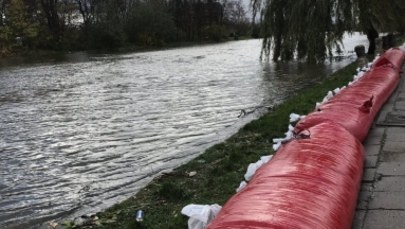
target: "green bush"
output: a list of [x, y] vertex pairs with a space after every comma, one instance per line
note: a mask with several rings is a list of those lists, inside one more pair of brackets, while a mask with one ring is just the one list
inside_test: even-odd
[[111, 25], [104, 23], [98, 23], [100, 24], [95, 24], [90, 27], [88, 31], [88, 44], [87, 46], [91, 49], [108, 49], [108, 50], [117, 48], [123, 46], [125, 42], [125, 35], [119, 25]]
[[212, 25], [204, 27], [202, 31], [203, 37], [204, 38], [213, 41], [218, 42], [222, 40], [225, 35], [225, 30], [224, 26], [215, 24]]

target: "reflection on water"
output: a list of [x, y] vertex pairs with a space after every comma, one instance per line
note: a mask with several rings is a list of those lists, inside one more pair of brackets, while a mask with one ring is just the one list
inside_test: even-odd
[[[135, 193], [160, 172], [170, 170], [198, 155], [206, 148], [228, 137], [249, 121], [256, 118], [257, 114], [238, 119], [239, 110], [263, 105], [271, 106], [284, 100], [296, 90], [309, 86], [331, 72], [349, 63], [352, 59], [346, 59], [341, 62], [324, 65], [311, 66], [301, 63], [276, 64], [259, 62], [260, 40], [250, 40], [161, 51], [114, 55], [90, 55], [82, 53], [70, 54], [67, 59], [50, 59], [46, 62], [4, 66], [0, 71], [0, 226], [25, 228], [54, 218], [75, 216], [100, 210]], [[347, 41], [349, 45], [367, 42], [364, 38], [354, 37]]]

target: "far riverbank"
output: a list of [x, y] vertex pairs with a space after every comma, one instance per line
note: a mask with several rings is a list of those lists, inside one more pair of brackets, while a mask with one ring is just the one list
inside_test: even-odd
[[54, 62], [67, 61], [71, 60], [70, 56], [76, 56], [77, 53], [86, 53], [90, 55], [94, 55], [115, 54], [136, 53], [156, 51], [161, 51], [179, 48], [196, 47], [200, 46], [217, 44], [221, 44], [238, 40], [258, 40], [250, 37], [239, 37], [238, 39], [234, 39], [230, 38], [219, 41], [200, 41], [180, 42], [176, 42], [168, 43], [164, 45], [160, 46], [141, 46], [129, 45], [113, 49], [79, 50], [57, 50], [35, 49], [17, 49], [7, 53], [0, 55], [0, 67], [3, 66], [17, 65], [35, 63], [40, 63], [46, 61], [53, 60]]

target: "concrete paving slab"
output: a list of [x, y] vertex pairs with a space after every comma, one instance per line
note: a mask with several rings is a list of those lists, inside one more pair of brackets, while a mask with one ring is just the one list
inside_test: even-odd
[[394, 110], [399, 111], [405, 111], [405, 106], [395, 106]]
[[362, 183], [361, 185], [361, 189], [359, 190], [363, 191], [367, 191], [371, 192], [373, 189], [373, 184], [371, 183]]
[[397, 161], [404, 162], [405, 160], [405, 152], [382, 152], [379, 159], [382, 162], [399, 162]]
[[371, 129], [368, 134], [367, 138], [372, 137], [383, 137], [385, 130], [385, 128], [379, 127], [375, 127]]
[[369, 201], [372, 195], [370, 191], [361, 191], [359, 194], [358, 199], [358, 203], [356, 209], [368, 210]]
[[379, 166], [378, 165], [377, 173], [381, 174], [384, 176], [405, 176], [405, 161], [401, 162], [397, 162], [393, 161], [395, 162], [381, 162]]
[[396, 100], [398, 102], [405, 102], [405, 99], [402, 95], [401, 97], [397, 97]]
[[388, 138], [387, 138], [383, 147], [383, 151], [392, 152], [404, 152], [405, 154], [405, 138], [403, 142], [397, 141], [392, 141]]
[[[404, 142], [405, 140], [405, 133], [397, 133], [393, 134], [389, 134], [388, 136], [388, 133], [384, 142], [388, 141], [391, 142]], [[404, 130], [405, 132], [405, 129]]]
[[404, 221], [405, 217], [405, 211], [397, 210], [369, 210], [366, 215], [363, 227], [365, 229], [404, 229], [405, 225]]
[[363, 144], [366, 145], [381, 145], [383, 139], [382, 136], [370, 136], [372, 137], [367, 137], [367, 138], [364, 142]]
[[405, 101], [405, 92], [399, 92], [397, 95], [396, 99], [398, 100]]
[[375, 177], [376, 171], [376, 169], [374, 168], [368, 168], [364, 170], [362, 181], [365, 182], [373, 182]]
[[[399, 210], [405, 210], [405, 192], [375, 192], [374, 191], [373, 196], [370, 200], [368, 205], [369, 209], [378, 209]], [[404, 221], [404, 225], [405, 227], [405, 223]]]
[[[377, 122], [375, 123], [384, 123], [386, 121], [387, 117], [388, 114], [394, 111], [394, 107], [393, 104], [385, 104], [381, 109], [379, 112], [375, 121]], [[383, 128], [385, 127], [383, 126], [377, 126]]]
[[393, 110], [395, 101], [396, 100], [392, 98], [394, 97], [390, 97], [390, 98], [387, 103], [384, 104], [381, 109], [380, 112], [383, 111], [388, 111]]
[[352, 229], [361, 229], [363, 228], [364, 218], [365, 220], [366, 211], [364, 210], [360, 210], [358, 211], [357, 211], [354, 217], [352, 225]]
[[395, 105], [393, 109], [393, 111], [403, 112], [405, 110], [405, 106], [401, 105]]
[[365, 168], [375, 168], [377, 165], [378, 160], [378, 156], [368, 156], [367, 154], [365, 162]]
[[405, 192], [405, 176], [400, 176], [384, 177], [384, 175], [381, 179], [381, 180], [376, 181], [374, 191], [387, 192]]
[[405, 128], [403, 127], [388, 127], [386, 131], [387, 137], [390, 136], [390, 137], [398, 134], [405, 134]]
[[402, 107], [405, 108], [405, 101], [396, 101], [394, 105], [395, 108], [401, 107], [402, 109]]
[[405, 140], [405, 127], [390, 127], [388, 128], [387, 129], [386, 136], [386, 140], [393, 141], [400, 141], [400, 142]]
[[379, 114], [376, 119], [376, 123], [384, 123], [386, 119], [386, 117], [388, 114], [389, 113], [393, 111], [389, 110], [381, 110], [379, 113]]
[[392, 110], [394, 111], [387, 112], [384, 120], [383, 118], [382, 121], [383, 119], [382, 123], [378, 123], [388, 126], [404, 126], [405, 124], [405, 116], [402, 114], [405, 112], [398, 110]]
[[367, 156], [375, 156], [379, 155], [380, 150], [381, 146], [382, 145], [365, 145], [365, 151]]
[[386, 106], [391, 105], [391, 104], [396, 102], [398, 94], [401, 92], [401, 85], [399, 85], [390, 97], [385, 105]]

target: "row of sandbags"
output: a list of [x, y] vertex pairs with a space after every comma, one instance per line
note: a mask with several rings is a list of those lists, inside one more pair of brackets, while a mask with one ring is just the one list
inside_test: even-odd
[[210, 229], [229, 228], [257, 229], [262, 228], [350, 228], [354, 213], [363, 170], [364, 156], [364, 150], [361, 142], [365, 138], [374, 119], [381, 107], [388, 98], [398, 84], [400, 71], [405, 57], [404, 51], [398, 49], [391, 49], [378, 58], [370, 69], [348, 87], [340, 91], [332, 98], [317, 107], [317, 109], [298, 122], [294, 129], [294, 138], [282, 146], [270, 161], [258, 169], [247, 185], [229, 200], [208, 227]]

